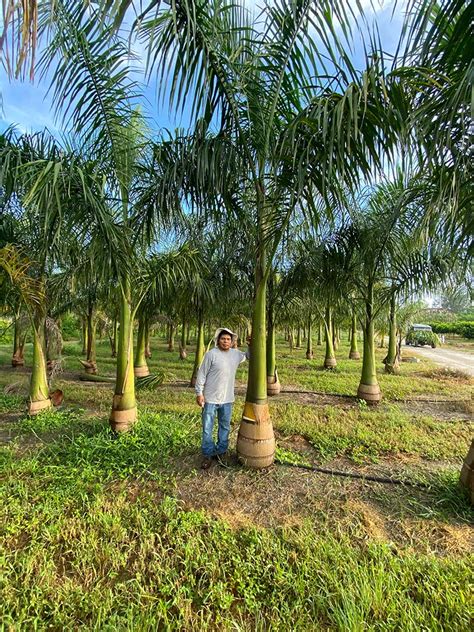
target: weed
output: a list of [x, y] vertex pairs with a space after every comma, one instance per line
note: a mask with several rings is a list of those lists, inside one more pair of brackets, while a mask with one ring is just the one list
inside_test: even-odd
[[0, 393], [0, 412], [15, 412], [21, 409], [24, 404], [24, 399], [18, 395], [8, 394], [4, 394]]

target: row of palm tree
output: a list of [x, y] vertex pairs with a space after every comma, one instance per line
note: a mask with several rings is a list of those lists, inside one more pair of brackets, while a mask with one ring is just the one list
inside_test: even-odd
[[[129, 2], [94, 4], [64, 1], [39, 3], [39, 34], [45, 43], [38, 66], [43, 74], [49, 73], [54, 102], [72, 140], [62, 144], [42, 134], [33, 140], [7, 133], [2, 142], [2, 204], [10, 210], [17, 202], [33, 216], [42, 236], [29, 261], [11, 245], [2, 251], [2, 264], [16, 283], [15, 266], [36, 283], [37, 301], [28, 306], [35, 330], [36, 365], [42, 370], [45, 284], [57, 266], [63, 266], [63, 251], [72, 233], [98, 271], [118, 295], [119, 323], [116, 384], [110, 419], [116, 430], [128, 429], [136, 420], [132, 324], [137, 317], [141, 324], [138, 367], [144, 369], [145, 308], [167, 294], [153, 266], [165, 266], [166, 256], [154, 256], [165, 231], [179, 244], [181, 227], [189, 222], [222, 227], [217, 233], [224, 244], [236, 224], [248, 258], [253, 287], [251, 314], [252, 343], [247, 392], [237, 449], [243, 461], [260, 468], [273, 460], [274, 441], [267, 401], [267, 386], [278, 383], [273, 340], [275, 315], [274, 292], [280, 272], [290, 262], [280, 254], [290, 232], [301, 226], [303, 256], [310, 260], [304, 298], [307, 323], [311, 324], [314, 304], [326, 331], [326, 367], [334, 366], [333, 312], [344, 297], [355, 313], [363, 305], [364, 358], [359, 396], [376, 402], [380, 397], [374, 366], [374, 320], [380, 310], [422, 280], [431, 283], [442, 275], [442, 257], [431, 250], [434, 231], [441, 231], [458, 248], [465, 247], [469, 226], [469, 182], [458, 174], [463, 162], [467, 113], [466, 83], [470, 68], [464, 47], [451, 45], [466, 26], [466, 4], [449, 2], [447, 9], [428, 2], [408, 14], [405, 52], [388, 68], [384, 54], [373, 37], [363, 72], [354, 68], [349, 52], [354, 22], [350, 2], [336, 2], [326, 6], [307, 0], [277, 0], [255, 17], [244, 6], [228, 0], [151, 3], [136, 20], [133, 32], [147, 49], [147, 74], [157, 77], [160, 98], [176, 109], [190, 108], [192, 129], [154, 140], [139, 107], [141, 89], [124, 60], [132, 58], [127, 43], [117, 31]], [[172, 260], [164, 277], [180, 288], [196, 311], [199, 333], [223, 272], [208, 253], [199, 265], [191, 236], [183, 264]], [[31, 402], [49, 401], [43, 382], [30, 395]], [[196, 365], [203, 348], [203, 335], [198, 334]], [[393, 366], [393, 326], [387, 366]], [[376, 179], [390, 181], [380, 187], [366, 187]], [[314, 302], [315, 285], [323, 290]], [[23, 300], [27, 299], [26, 280], [22, 286]], [[402, 177], [394, 168], [401, 163]]]

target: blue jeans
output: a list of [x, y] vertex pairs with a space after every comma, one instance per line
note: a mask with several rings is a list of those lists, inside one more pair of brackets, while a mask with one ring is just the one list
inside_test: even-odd
[[[203, 426], [202, 441], [202, 452], [205, 457], [211, 457], [215, 455], [223, 454], [227, 450], [228, 446], [232, 411], [232, 403], [217, 404], [209, 403], [205, 403], [202, 413], [202, 422]], [[213, 439], [213, 430], [215, 414], [217, 412], [218, 421], [218, 438], [217, 445]]]

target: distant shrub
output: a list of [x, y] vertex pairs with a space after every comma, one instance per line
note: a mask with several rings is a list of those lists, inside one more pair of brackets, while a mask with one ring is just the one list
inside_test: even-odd
[[435, 333], [440, 334], [456, 334], [466, 338], [470, 339], [474, 338], [474, 322], [464, 321], [456, 321], [454, 322], [433, 322], [429, 323]]
[[0, 344], [8, 344], [12, 342], [13, 338], [14, 329], [12, 325], [9, 320], [0, 319]]
[[61, 319], [61, 328], [63, 339], [66, 340], [76, 339], [80, 337], [81, 333], [81, 326], [79, 317], [72, 314], [65, 314]]
[[461, 335], [466, 338], [470, 339], [474, 339], [474, 322], [466, 322], [464, 323], [460, 323], [459, 329], [460, 335]]

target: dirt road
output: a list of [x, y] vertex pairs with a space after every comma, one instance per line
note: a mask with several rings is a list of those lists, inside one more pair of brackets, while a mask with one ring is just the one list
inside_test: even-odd
[[443, 366], [454, 369], [462, 370], [474, 376], [474, 355], [441, 348], [434, 349], [427, 347], [407, 347], [416, 356], [423, 357]]

